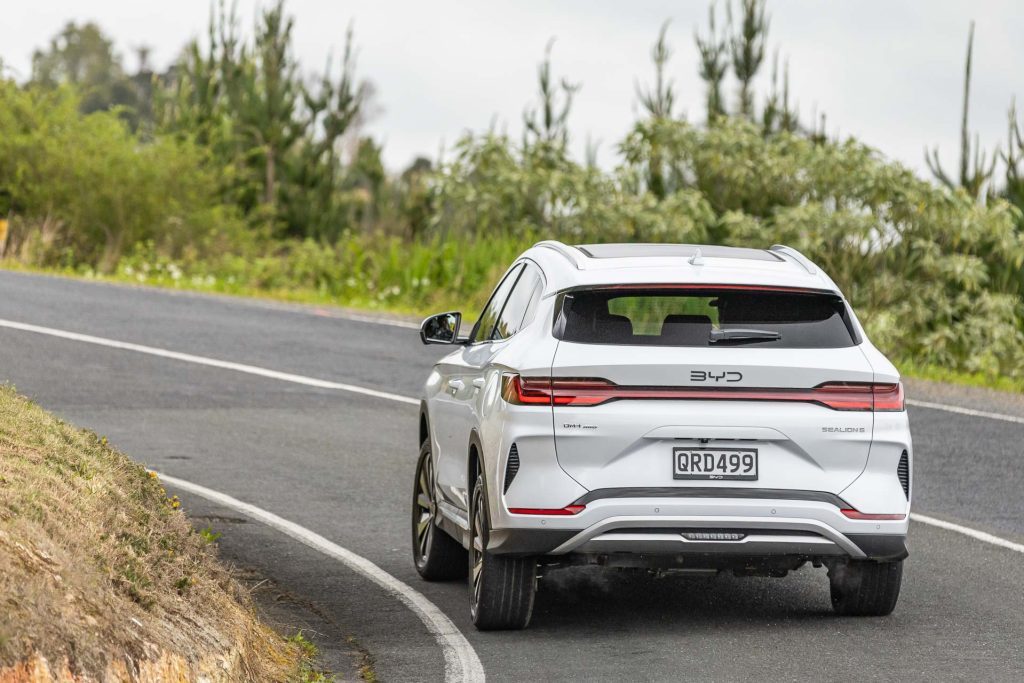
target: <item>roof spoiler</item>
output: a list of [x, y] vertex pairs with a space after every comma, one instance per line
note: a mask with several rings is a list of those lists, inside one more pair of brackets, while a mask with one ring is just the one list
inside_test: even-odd
[[781, 256], [787, 256], [794, 260], [797, 264], [801, 265], [810, 275], [814, 275], [818, 273], [818, 269], [816, 265], [797, 250], [791, 247], [785, 245], [775, 244], [770, 247], [770, 251]]
[[584, 266], [582, 254], [578, 249], [569, 246], [557, 240], [545, 240], [532, 245], [535, 247], [552, 249], [567, 259], [577, 270], [582, 270]]

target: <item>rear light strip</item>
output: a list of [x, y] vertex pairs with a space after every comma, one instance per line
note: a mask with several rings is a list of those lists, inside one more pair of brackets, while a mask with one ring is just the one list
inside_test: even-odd
[[563, 508], [509, 508], [509, 512], [513, 514], [554, 516], [566, 516], [575, 515], [585, 509], [586, 505], [573, 504], [575, 505], [569, 505]]
[[840, 509], [842, 514], [848, 518], [858, 520], [872, 520], [876, 521], [889, 520], [903, 520], [907, 516], [904, 514], [879, 514], [863, 513], [855, 509], [850, 508]]
[[[549, 516], [571, 516], [582, 512], [586, 506], [579, 504], [573, 504], [562, 508], [509, 508], [509, 512], [513, 514]], [[852, 508], [844, 508], [839, 511], [849, 519], [877, 521], [896, 521], [906, 519], [906, 514], [880, 514], [864, 513]]]
[[805, 402], [818, 404], [835, 410], [888, 412], [904, 410], [904, 394], [902, 384], [840, 383], [825, 383], [810, 389], [768, 388], [621, 386], [607, 380], [594, 378], [525, 378], [513, 373], [507, 373], [502, 376], [502, 397], [509, 403], [518, 405], [593, 406], [615, 400], [715, 400]]

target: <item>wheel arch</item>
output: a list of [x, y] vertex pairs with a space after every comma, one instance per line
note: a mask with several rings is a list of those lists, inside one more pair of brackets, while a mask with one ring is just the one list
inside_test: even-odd
[[483, 464], [483, 451], [482, 442], [476, 429], [473, 429], [470, 434], [467, 455], [467, 494], [471, 493], [476, 477], [483, 472], [486, 481], [486, 473]]
[[430, 436], [429, 425], [429, 421], [426, 403], [425, 401], [421, 401], [419, 415], [419, 440], [418, 444], [421, 445]]

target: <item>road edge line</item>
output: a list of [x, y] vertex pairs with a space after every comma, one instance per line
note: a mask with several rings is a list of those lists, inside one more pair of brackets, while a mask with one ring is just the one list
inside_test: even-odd
[[445, 663], [445, 680], [449, 683], [463, 682], [474, 683], [485, 680], [483, 665], [472, 646], [459, 629], [439, 608], [421, 593], [365, 558], [308, 529], [268, 511], [220, 492], [185, 480], [155, 472], [162, 482], [243, 514], [285, 534], [309, 547], [337, 560], [355, 572], [372, 581], [411, 610], [421, 621], [441, 647]]
[[994, 545], [1020, 553], [1024, 553], [1024, 544], [1016, 543], [989, 533], [918, 513], [910, 513], [910, 520], [933, 526], [957, 533]]
[[46, 335], [111, 348], [129, 351], [201, 365], [234, 371], [252, 375], [314, 387], [339, 390], [419, 406], [419, 401], [414, 398], [354, 385], [283, 372], [246, 364], [222, 360], [106, 338], [14, 321], [0, 319], [0, 327]]
[[975, 417], [978, 417], [1021, 424], [1024, 424], [1024, 417], [1010, 415], [979, 410], [947, 404], [924, 401], [907, 398], [905, 401], [907, 405], [943, 411]]

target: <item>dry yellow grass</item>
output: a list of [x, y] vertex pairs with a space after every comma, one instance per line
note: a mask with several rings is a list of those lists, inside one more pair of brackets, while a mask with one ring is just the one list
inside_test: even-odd
[[246, 593], [217, 561], [212, 548], [195, 531], [158, 482], [141, 467], [108, 446], [105, 439], [66, 424], [5, 387], [0, 387], [0, 681], [92, 680], [175, 681], [203, 680], [260, 681], [286, 680], [298, 676], [301, 652], [258, 621]]

